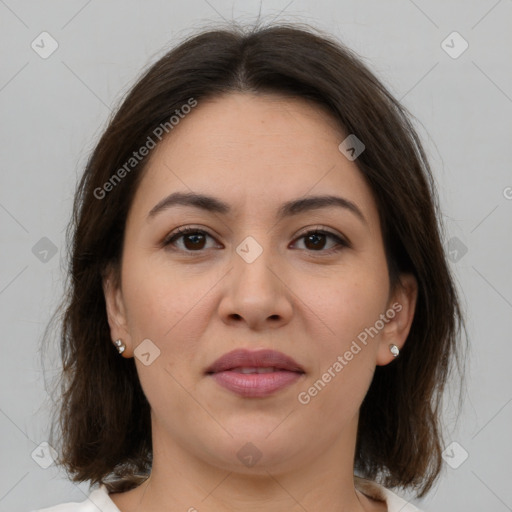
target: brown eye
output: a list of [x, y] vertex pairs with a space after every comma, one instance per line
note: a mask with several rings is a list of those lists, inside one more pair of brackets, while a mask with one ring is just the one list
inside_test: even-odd
[[188, 234], [183, 236], [184, 243], [185, 247], [189, 250], [202, 249], [205, 242], [205, 238], [203, 234], [199, 233]]
[[[314, 234], [310, 234], [305, 237], [305, 244], [307, 248], [316, 250], [317, 249], [323, 249], [325, 245], [326, 241], [326, 235], [321, 233], [312, 233]], [[307, 245], [310, 244], [312, 245]]]
[[[186, 252], [199, 252], [208, 248], [206, 247], [208, 237], [214, 239], [211, 235], [205, 231], [192, 227], [178, 229], [169, 235], [164, 241], [162, 245], [165, 247], [172, 246], [178, 250]], [[350, 247], [349, 243], [336, 234], [322, 230], [312, 230], [305, 233], [296, 240], [304, 240], [305, 249], [309, 252], [317, 252], [321, 254], [330, 254], [338, 251], [345, 247]], [[326, 249], [329, 239], [335, 243]], [[176, 242], [182, 241], [181, 246]]]
[[186, 251], [194, 252], [203, 250], [206, 243], [206, 239], [211, 236], [207, 232], [194, 228], [180, 228], [169, 236], [163, 243], [164, 246], [175, 245], [179, 239], [183, 239], [183, 247], [177, 249], [182, 249]]
[[[349, 247], [349, 244], [344, 239], [333, 233], [326, 231], [314, 230], [306, 233], [297, 239], [299, 240], [304, 239], [304, 245], [308, 251], [328, 253], [340, 250], [343, 247]], [[335, 242], [334, 247], [331, 247], [325, 250], [326, 240], [329, 238]]]

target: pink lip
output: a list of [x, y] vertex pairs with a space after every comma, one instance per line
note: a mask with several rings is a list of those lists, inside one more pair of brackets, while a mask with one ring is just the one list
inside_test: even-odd
[[[206, 371], [219, 385], [243, 397], [266, 397], [290, 385], [299, 379], [305, 373], [302, 367], [290, 357], [277, 351], [269, 350], [250, 351], [246, 350], [235, 350], [226, 354], [214, 362]], [[246, 374], [233, 370], [241, 367], [264, 368], [274, 367], [275, 372]]]

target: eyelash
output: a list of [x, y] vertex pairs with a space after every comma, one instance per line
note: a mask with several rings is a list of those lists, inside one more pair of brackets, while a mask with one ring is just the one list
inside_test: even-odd
[[[330, 255], [339, 251], [345, 248], [350, 248], [351, 244], [347, 241], [334, 233], [321, 229], [313, 229], [300, 235], [296, 240], [302, 239], [312, 235], [325, 235], [332, 238], [337, 242], [338, 246], [327, 250], [318, 250], [318, 251], [303, 249], [308, 252], [313, 253], [322, 253], [325, 255]], [[179, 228], [167, 236], [162, 243], [162, 247], [168, 247], [174, 243], [177, 240], [188, 234], [199, 234], [206, 235], [212, 238], [215, 238], [207, 232], [201, 229], [192, 227], [187, 227], [183, 228]], [[190, 253], [202, 253], [206, 249], [202, 249], [195, 251], [184, 249], [183, 252]]]

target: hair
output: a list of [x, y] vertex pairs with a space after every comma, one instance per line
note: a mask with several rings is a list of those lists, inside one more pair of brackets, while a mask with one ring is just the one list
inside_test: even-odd
[[109, 492], [122, 492], [140, 485], [150, 474], [152, 463], [150, 407], [139, 382], [134, 359], [120, 357], [111, 342], [102, 280], [111, 268], [119, 285], [125, 225], [130, 206], [150, 157], [144, 156], [128, 175], [111, 186], [107, 197], [99, 198], [98, 193], [113, 176], [169, 117], [192, 98], [199, 102], [232, 93], [275, 95], [310, 101], [330, 114], [344, 132], [356, 135], [366, 147], [354, 162], [371, 189], [379, 212], [391, 287], [400, 286], [400, 273], [413, 273], [419, 285], [414, 319], [399, 358], [384, 366], [377, 366], [372, 381], [360, 409], [354, 468], [362, 477], [377, 481], [387, 487], [414, 490], [419, 498], [429, 492], [442, 470], [443, 437], [440, 404], [455, 360], [461, 369], [463, 315], [455, 283], [448, 265], [441, 238], [443, 232], [435, 183], [422, 143], [411, 122], [412, 115], [394, 98], [357, 55], [335, 38], [305, 24], [284, 24], [245, 29], [236, 24], [194, 33], [145, 70], [108, 121], [108, 126], [90, 155], [76, 190], [72, 216], [67, 232], [69, 266], [65, 298], [52, 319], [58, 321], [62, 371], [59, 375], [59, 400], [51, 426], [50, 444], [58, 449], [58, 464], [64, 467], [72, 481], [106, 485]]

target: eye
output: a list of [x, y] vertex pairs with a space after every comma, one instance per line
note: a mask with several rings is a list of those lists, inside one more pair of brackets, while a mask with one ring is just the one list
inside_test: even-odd
[[[186, 252], [199, 252], [204, 250], [207, 238], [213, 238], [208, 232], [194, 227], [186, 227], [184, 228], [179, 228], [173, 232], [163, 241], [162, 246], [166, 247], [171, 246], [175, 246], [178, 250], [182, 250]], [[350, 247], [349, 242], [332, 232], [320, 229], [315, 229], [306, 232], [295, 240], [304, 240], [307, 252], [318, 252], [330, 254], [338, 251], [345, 247]], [[326, 240], [329, 238], [335, 242], [333, 247], [325, 250]], [[177, 244], [178, 240], [184, 242], [180, 248]]]
[[[329, 231], [317, 229], [313, 229], [303, 234], [296, 240], [300, 240], [304, 239], [304, 243], [309, 250], [310, 248], [312, 252], [321, 252], [329, 254], [340, 250], [345, 247], [350, 247], [350, 244], [345, 240], [339, 236]], [[334, 246], [324, 251], [324, 249], [326, 242], [326, 238], [329, 238], [335, 242]]]
[[166, 247], [171, 245], [175, 245], [175, 242], [179, 239], [183, 239], [184, 244], [184, 248], [178, 247], [179, 250], [183, 250], [191, 252], [197, 252], [204, 249], [206, 237], [214, 238], [210, 234], [203, 230], [192, 227], [187, 227], [183, 228], [179, 228], [169, 235], [164, 241], [162, 245]]

